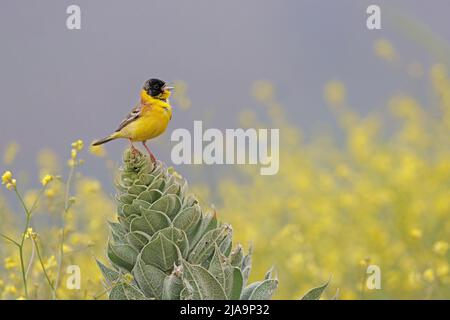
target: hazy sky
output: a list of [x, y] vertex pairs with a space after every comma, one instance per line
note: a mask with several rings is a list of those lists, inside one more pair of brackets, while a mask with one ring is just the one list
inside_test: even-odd
[[[259, 0], [143, 1], [63, 1], [59, 0], [35, 1], [1, 0], [0, 5], [0, 84], [1, 122], [0, 151], [10, 140], [21, 144], [20, 158], [14, 166], [25, 169], [34, 165], [36, 152], [43, 147], [49, 147], [64, 155], [71, 141], [80, 137], [88, 142], [112, 131], [137, 100], [137, 94], [143, 82], [150, 77], [159, 77], [167, 81], [182, 79], [188, 83], [192, 107], [190, 111], [174, 110], [174, 116], [168, 132], [156, 146], [156, 152], [162, 160], [170, 160], [168, 149], [159, 147], [161, 143], [169, 143], [170, 131], [179, 127], [191, 128], [193, 120], [208, 116], [205, 126], [234, 129], [239, 110], [249, 108], [258, 112], [259, 107], [248, 95], [252, 82], [259, 79], [270, 79], [277, 87], [279, 99], [287, 109], [291, 121], [309, 132], [319, 125], [335, 122], [322, 97], [323, 85], [331, 79], [340, 79], [347, 83], [351, 104], [360, 111], [366, 113], [384, 104], [388, 95], [400, 91], [414, 91], [419, 96], [424, 93], [417, 91], [418, 84], [374, 56], [372, 48], [374, 39], [385, 37], [393, 41], [405, 61], [420, 61], [426, 68], [434, 59], [424, 48], [408, 39], [387, 16], [399, 13], [420, 21], [447, 42], [450, 38], [449, 18], [450, 4], [449, 0], [365, 1], [360, 0], [320, 1], [263, 1]], [[383, 30], [371, 32], [365, 28], [366, 7], [374, 2], [382, 7]], [[66, 7], [71, 4], [80, 5], [82, 12], [82, 30], [71, 31], [66, 28]], [[107, 148], [112, 158], [119, 160], [125, 142], [112, 142]]]

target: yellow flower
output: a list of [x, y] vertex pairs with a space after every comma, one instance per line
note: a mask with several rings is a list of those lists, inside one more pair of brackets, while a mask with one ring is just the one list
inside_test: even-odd
[[433, 246], [433, 250], [436, 254], [441, 255], [445, 255], [447, 252], [449, 248], [449, 246], [448, 242], [442, 241], [437, 241]]
[[3, 161], [5, 165], [9, 165], [13, 163], [16, 157], [19, 150], [19, 146], [17, 143], [13, 142], [6, 147], [3, 158]]
[[5, 287], [4, 292], [7, 294], [11, 294], [13, 295], [17, 293], [17, 289], [16, 287], [12, 285], [9, 285]]
[[343, 164], [338, 164], [340, 165], [336, 166], [336, 175], [342, 178], [346, 178], [350, 176], [350, 171], [348, 167], [347, 166]]
[[43, 186], [45, 186], [50, 182], [53, 180], [53, 176], [48, 174], [46, 174], [42, 180], [41, 182]]
[[360, 260], [359, 263], [360, 266], [365, 267], [369, 265], [371, 261], [372, 260], [368, 257], [365, 258]]
[[132, 282], [134, 278], [132, 274], [128, 273], [124, 275], [123, 278], [127, 283], [131, 283]]
[[32, 231], [34, 230], [30, 227], [31, 228], [28, 228], [26, 233], [25, 234], [25, 238], [28, 239], [33, 238], [31, 239], [36, 239], [37, 235], [38, 234]]
[[76, 141], [71, 144], [72, 148], [78, 151], [81, 151], [83, 149], [84, 145], [83, 141], [79, 139], [79, 140]]
[[346, 92], [345, 87], [343, 83], [339, 81], [332, 81], [328, 83], [327, 83], [324, 90], [324, 96], [325, 100], [329, 105], [334, 106], [341, 105], [345, 102], [346, 98]]
[[42, 149], [44, 150], [40, 150], [38, 154], [37, 161], [39, 168], [40, 172], [39, 176], [41, 177], [45, 175], [46, 173], [51, 172], [60, 172], [60, 165], [58, 156], [51, 150], [47, 149]]
[[49, 198], [53, 198], [54, 197], [56, 193], [55, 189], [51, 188], [52, 189], [49, 189], [45, 191], [45, 195]]
[[101, 185], [99, 181], [91, 179], [86, 179], [86, 181], [81, 182], [80, 185], [79, 190], [83, 192], [88, 194], [97, 193], [101, 191]]
[[70, 253], [72, 251], [72, 247], [66, 244], [63, 244], [63, 252], [66, 253]]
[[433, 65], [430, 71], [431, 77], [436, 81], [441, 81], [446, 79], [447, 75], [447, 69], [445, 65], [443, 64], [436, 64], [434, 65]]
[[68, 200], [69, 204], [73, 205], [71, 204], [74, 204], [76, 201], [76, 197], [72, 196], [71, 198], [70, 196]]
[[51, 256], [50, 256], [44, 264], [45, 269], [49, 269], [53, 268], [57, 266], [57, 261], [54, 255], [53, 255]]
[[5, 171], [2, 176], [2, 184], [7, 184], [11, 182], [12, 180], [12, 172], [10, 171]]
[[14, 268], [18, 266], [18, 262], [14, 259], [10, 257], [8, 257], [4, 259], [4, 265], [5, 269], [9, 270]]
[[77, 149], [72, 149], [71, 152], [71, 159], [76, 159], [77, 155]]
[[73, 159], [69, 159], [67, 163], [70, 168], [75, 167], [76, 163], [77, 162]]
[[436, 274], [440, 277], [442, 278], [448, 275], [449, 273], [449, 265], [447, 263], [443, 263], [443, 264], [438, 265], [436, 269]]
[[396, 51], [391, 42], [386, 39], [379, 39], [375, 42], [374, 46], [375, 54], [380, 58], [385, 60], [389, 62], [393, 62], [397, 59], [397, 55]]
[[435, 278], [435, 275], [433, 270], [432, 269], [428, 269], [424, 271], [423, 275], [424, 279], [428, 282], [433, 282]]
[[6, 184], [6, 188], [9, 190], [12, 190], [16, 188], [16, 179], [12, 179], [11, 182]]
[[106, 151], [103, 145], [96, 146], [92, 146], [92, 144], [89, 148], [90, 153], [98, 157], [105, 157], [106, 155]]
[[260, 102], [269, 102], [273, 100], [275, 96], [275, 90], [274, 86], [270, 81], [264, 80], [259, 80], [255, 82], [254, 83], [252, 87], [252, 94], [254, 98]]
[[2, 184], [5, 184], [7, 189], [10, 190], [12, 190], [16, 188], [16, 179], [13, 179], [12, 176], [12, 172], [10, 171], [5, 171], [2, 176]]
[[422, 230], [421, 230], [417, 228], [412, 228], [414, 229], [411, 229], [409, 233], [412, 238], [415, 239], [421, 239], [423, 235]]

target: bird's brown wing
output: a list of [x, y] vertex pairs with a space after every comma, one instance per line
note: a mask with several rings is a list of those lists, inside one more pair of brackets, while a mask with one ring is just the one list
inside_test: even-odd
[[125, 118], [120, 124], [116, 131], [116, 132], [120, 131], [125, 127], [132, 122], [136, 120], [140, 117], [141, 113], [141, 105], [134, 107], [126, 116]]

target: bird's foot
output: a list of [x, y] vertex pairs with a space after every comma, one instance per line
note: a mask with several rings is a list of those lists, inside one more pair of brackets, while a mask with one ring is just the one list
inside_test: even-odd
[[143, 144], [148, 153], [151, 160], [155, 165], [157, 161], [155, 156], [153, 154], [149, 148], [144, 141]]
[[132, 143], [130, 148], [131, 150], [131, 154], [135, 157], [140, 153], [138, 149], [137, 149]]

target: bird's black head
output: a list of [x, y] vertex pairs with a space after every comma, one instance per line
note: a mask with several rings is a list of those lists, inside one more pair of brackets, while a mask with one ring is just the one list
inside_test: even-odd
[[144, 84], [143, 88], [147, 93], [149, 95], [156, 98], [157, 97], [164, 93], [165, 88], [166, 84], [164, 81], [157, 79], [148, 79]]

